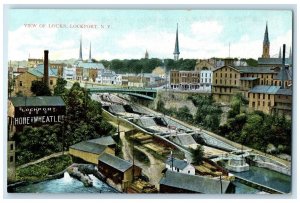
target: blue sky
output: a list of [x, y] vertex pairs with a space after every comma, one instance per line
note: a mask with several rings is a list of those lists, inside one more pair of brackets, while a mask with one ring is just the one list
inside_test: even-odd
[[[151, 57], [162, 58], [173, 58], [176, 27], [177, 22], [179, 27], [179, 39], [180, 57], [187, 58], [198, 58], [225, 57], [229, 56], [229, 42], [230, 44], [230, 56], [235, 57], [258, 58], [262, 53], [262, 44], [266, 22], [268, 22], [269, 34], [271, 45], [270, 56], [276, 56], [283, 43], [287, 44], [288, 50], [292, 42], [292, 11], [258, 10], [110, 10], [92, 9], [88, 10], [72, 9], [10, 9], [8, 19], [9, 31], [8, 36], [9, 60], [23, 60], [32, 57], [42, 58], [44, 49], [50, 49], [50, 59], [61, 59], [78, 58], [80, 36], [82, 36], [83, 46], [83, 57], [88, 59], [89, 43], [92, 42], [92, 57], [96, 59], [103, 59], [110, 60], [116, 58], [124, 59], [143, 58], [146, 48]], [[69, 28], [75, 24], [95, 24], [99, 27], [103, 26], [106, 28], [89, 29]], [[48, 24], [64, 24], [68, 28], [48, 28]], [[37, 24], [38, 28], [28, 28], [23, 24]], [[45, 24], [46, 28], [40, 28], [41, 24]]]

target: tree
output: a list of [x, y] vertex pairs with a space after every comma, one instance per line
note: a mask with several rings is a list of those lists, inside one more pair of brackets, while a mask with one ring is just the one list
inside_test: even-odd
[[54, 89], [54, 95], [56, 95], [60, 96], [65, 94], [67, 90], [65, 87], [67, 85], [67, 81], [62, 78], [58, 78], [57, 81], [57, 83]]
[[31, 92], [33, 93], [37, 96], [51, 96], [51, 92], [49, 88], [43, 81], [39, 81], [35, 80], [36, 81], [32, 81]]
[[196, 149], [191, 149], [192, 155], [193, 163], [198, 164], [202, 164], [204, 156], [204, 150], [202, 145], [198, 145]]

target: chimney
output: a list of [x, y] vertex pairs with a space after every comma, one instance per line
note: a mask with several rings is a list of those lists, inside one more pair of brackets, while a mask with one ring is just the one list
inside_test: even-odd
[[281, 75], [281, 89], [285, 88], [284, 87], [284, 75], [286, 70], [285, 69], [285, 54], [286, 46], [287, 45], [283, 44], [283, 55], [282, 60]]
[[48, 55], [49, 51], [48, 50], [44, 50], [44, 76], [43, 80], [46, 86], [48, 86], [49, 82], [49, 78], [48, 67]]

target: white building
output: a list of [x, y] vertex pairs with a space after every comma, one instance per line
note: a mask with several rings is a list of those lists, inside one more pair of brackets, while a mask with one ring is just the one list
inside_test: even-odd
[[114, 85], [116, 84], [117, 76], [115, 72], [111, 70], [105, 69], [100, 69], [98, 72], [97, 79], [96, 77], [96, 82], [101, 84], [108, 85]]
[[76, 78], [76, 67], [64, 67], [63, 70], [63, 78], [67, 80], [75, 80]]
[[166, 164], [166, 168], [169, 170], [177, 172], [182, 173], [193, 175], [195, 175], [195, 169], [192, 165], [187, 162], [187, 160], [183, 160], [177, 159], [171, 156], [167, 159]]
[[204, 91], [211, 92], [212, 81], [213, 73], [211, 70], [201, 70], [200, 73], [200, 87], [199, 89]]

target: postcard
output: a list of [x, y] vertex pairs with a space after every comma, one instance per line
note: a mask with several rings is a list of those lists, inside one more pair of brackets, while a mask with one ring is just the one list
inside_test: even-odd
[[283, 195], [292, 193], [292, 149], [293, 77], [293, 10], [201, 9], [124, 9], [34, 8], [9, 8], [7, 15], [7, 57], [8, 82], [7, 99], [7, 192], [11, 194], [20, 193], [88, 193], [183, 194], [191, 193], [220, 195], [229, 194]]

